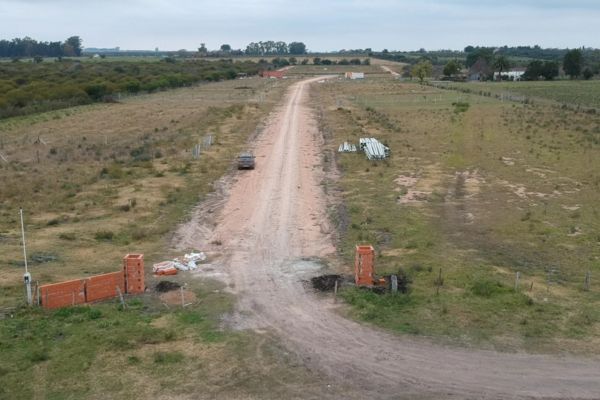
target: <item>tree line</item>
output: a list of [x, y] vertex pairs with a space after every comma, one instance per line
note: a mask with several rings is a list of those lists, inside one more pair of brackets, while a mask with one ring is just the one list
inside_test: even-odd
[[82, 39], [78, 36], [71, 36], [63, 42], [47, 42], [37, 41], [29, 37], [21, 38], [15, 38], [11, 40], [0, 40], [0, 57], [8, 58], [35, 57], [71, 57], [80, 56], [82, 52]]
[[215, 57], [238, 56], [248, 55], [249, 56], [271, 56], [294, 55], [302, 55], [307, 53], [306, 45], [302, 42], [292, 42], [288, 43], [281, 41], [269, 41], [250, 42], [244, 50], [240, 49], [233, 49], [230, 44], [222, 44], [218, 50], [209, 50], [203, 42], [198, 49], [198, 54], [202, 57]]
[[[559, 76], [561, 66], [564, 74], [573, 79], [580, 79], [578, 78], [590, 79], [595, 75], [600, 73], [600, 63], [595, 63], [591, 60], [586, 60], [583, 49], [574, 49], [564, 51], [561, 60], [530, 60], [526, 65], [526, 69], [522, 79], [527, 80], [553, 80]], [[465, 65], [473, 71], [480, 73], [486, 79], [494, 79], [494, 72], [498, 72], [497, 77], [502, 78], [502, 72], [507, 71], [516, 64], [505, 54], [498, 49], [481, 47], [479, 48], [465, 48], [468, 50]], [[444, 73], [448, 76], [452, 76], [452, 72], [456, 72], [450, 61], [444, 68]], [[455, 65], [458, 62], [454, 60]]]
[[23, 115], [96, 102], [109, 102], [118, 101], [120, 95], [129, 95], [143, 92], [148, 93], [166, 89], [187, 86], [204, 81], [217, 81], [237, 78], [239, 74], [254, 75], [265, 67], [251, 61], [235, 62], [228, 60], [176, 60], [172, 58], [166, 58], [161, 61], [153, 62], [139, 61], [83, 62], [66, 58], [60, 62], [29, 63], [23, 62], [10, 62], [0, 63], [0, 118]]

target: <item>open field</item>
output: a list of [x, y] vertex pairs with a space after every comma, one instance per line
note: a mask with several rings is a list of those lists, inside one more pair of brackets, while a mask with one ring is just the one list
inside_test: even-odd
[[[310, 80], [245, 79], [134, 97], [115, 104], [100, 104], [0, 121], [0, 177], [2, 181], [0, 310], [17, 306], [13, 312], [0, 312], [0, 395], [12, 398], [306, 398], [421, 398], [495, 396], [549, 397], [559, 392], [571, 397], [594, 398], [597, 388], [600, 289], [593, 282], [590, 291], [582, 290], [585, 272], [598, 273], [600, 252], [596, 206], [599, 177], [597, 128], [600, 117], [542, 105], [519, 105], [481, 96], [398, 82], [376, 65], [378, 72], [361, 81], [317, 77]], [[175, 280], [185, 284], [186, 310], [181, 310], [179, 292], [156, 293], [156, 279], [148, 277], [146, 294], [129, 300], [124, 310], [117, 301], [50, 312], [23, 309], [17, 208], [24, 206], [34, 281], [48, 282], [115, 270], [125, 252], [144, 252], [147, 266], [191, 248], [207, 251], [211, 265], [192, 274], [180, 274]], [[345, 287], [341, 294], [350, 307], [312, 293], [305, 280], [328, 269], [350, 273], [355, 243], [374, 243], [379, 273], [404, 271], [413, 282], [409, 294], [381, 295]], [[391, 146], [392, 158], [381, 163], [367, 162], [361, 154], [336, 154], [338, 143], [375, 135]], [[257, 170], [226, 174], [237, 151], [251, 145], [257, 157]], [[190, 149], [212, 134], [215, 142], [194, 160]], [[326, 195], [332, 201], [329, 213], [337, 234], [326, 217]], [[398, 337], [368, 325], [375, 324], [405, 335]], [[525, 354], [521, 351], [562, 353], [558, 356]], [[521, 273], [518, 288], [513, 287], [516, 271]], [[369, 323], [360, 324], [345, 316], [353, 316]], [[33, 386], [19, 385], [26, 378]], [[586, 354], [580, 359], [567, 353]]]
[[363, 72], [367, 75], [374, 76], [382, 76], [389, 75], [389, 73], [383, 70], [380, 65], [315, 65], [309, 64], [307, 65], [297, 65], [287, 71], [286, 75], [291, 77], [298, 76], [317, 76], [334, 74], [338, 74], [342, 80], [344, 72]]
[[458, 83], [442, 84], [445, 86], [459, 90], [468, 90], [475, 94], [482, 92], [486, 92], [507, 98], [510, 96], [521, 96], [532, 100], [545, 101], [549, 104], [556, 103], [571, 106], [580, 106], [586, 108], [600, 108], [600, 81], [596, 80], [584, 81], [572, 81], [563, 80], [559, 81], [517, 82], [480, 82]]
[[[375, 136], [391, 147], [392, 157], [384, 162], [368, 162], [362, 154], [335, 154], [341, 175], [338, 198], [344, 203], [333, 216], [341, 230], [339, 253], [350, 267], [355, 243], [373, 243], [378, 251], [377, 265], [380, 272], [392, 273], [401, 268], [413, 279], [412, 292], [407, 296], [381, 296], [349, 289], [343, 295], [353, 306], [351, 313], [367, 321], [401, 332], [446, 338], [451, 341], [501, 349], [598, 354], [600, 287], [594, 284], [590, 292], [582, 290], [586, 273], [600, 274], [600, 219], [598, 212], [600, 116], [541, 105], [520, 105], [481, 96], [374, 78], [363, 82], [334, 81], [316, 85], [312, 98], [322, 116], [321, 123], [332, 154], [343, 140], [358, 142], [358, 137]], [[596, 85], [589, 85], [584, 96], [592, 96]], [[520, 273], [519, 289], [514, 290], [516, 271]]]
[[[285, 81], [246, 79], [135, 97], [118, 104], [100, 104], [5, 120], [0, 124], [1, 153], [9, 162], [0, 161], [1, 199], [0, 250], [0, 397], [13, 399], [128, 398], [143, 396], [150, 398], [278, 398], [307, 396], [316, 398], [330, 391], [328, 383], [307, 369], [297, 357], [287, 352], [272, 335], [223, 330], [221, 317], [231, 311], [234, 300], [222, 284], [184, 274], [173, 279], [186, 285], [185, 300], [192, 304], [181, 311], [179, 291], [161, 295], [153, 290], [157, 280], [147, 275], [148, 293], [129, 300], [124, 310], [117, 301], [50, 312], [22, 308], [22, 265], [17, 207], [24, 206], [32, 279], [45, 283], [116, 270], [126, 252], [144, 252], [147, 267], [177, 253], [171, 248], [170, 233], [179, 222], [186, 220], [192, 207], [214, 188], [211, 184], [231, 168], [234, 156], [260, 128], [260, 124], [278, 101], [286, 85]], [[193, 161], [190, 149], [207, 135], [214, 134], [214, 144]]]
[[[213, 84], [130, 98], [118, 104], [98, 104], [0, 121], [0, 152], [6, 161], [0, 160], [1, 197], [0, 234], [1, 306], [13, 305], [21, 290], [22, 258], [19, 236], [18, 208], [24, 207], [32, 271], [35, 280], [47, 282], [113, 270], [126, 252], [144, 252], [149, 263], [159, 261], [164, 254], [165, 236], [202, 196], [213, 189], [211, 184], [231, 167], [234, 155], [255, 132], [260, 122], [272, 108], [286, 83], [272, 80], [248, 79]], [[203, 152], [197, 161], [190, 152], [195, 144], [202, 143], [206, 135], [213, 135], [214, 144]]]

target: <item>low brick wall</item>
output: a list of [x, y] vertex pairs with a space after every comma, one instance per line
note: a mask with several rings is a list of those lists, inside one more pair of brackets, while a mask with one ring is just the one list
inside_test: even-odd
[[40, 300], [44, 308], [50, 308], [50, 309], [83, 304], [86, 302], [85, 291], [85, 280], [72, 280], [59, 283], [51, 284], [40, 286]]
[[122, 294], [139, 294], [145, 292], [144, 269], [144, 265], [143, 254], [129, 254], [124, 257], [122, 270], [116, 272], [92, 276], [88, 278], [43, 285], [39, 287], [39, 301], [42, 307], [49, 309], [71, 306], [109, 299], [117, 297], [120, 289]]

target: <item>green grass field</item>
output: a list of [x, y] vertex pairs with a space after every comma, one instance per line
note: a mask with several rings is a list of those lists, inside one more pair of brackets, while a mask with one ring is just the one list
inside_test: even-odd
[[474, 82], [458, 84], [450, 84], [449, 87], [457, 89], [468, 89], [473, 93], [486, 92], [502, 96], [513, 95], [520, 96], [534, 100], [539, 100], [543, 101], [548, 100], [552, 102], [572, 106], [576, 106], [596, 108], [600, 108], [600, 81], [596, 80], [584, 81], [572, 81], [562, 80], [560, 81], [518, 82], [504, 82], [500, 83], [488, 82], [482, 83], [478, 82]]
[[[598, 190], [600, 183], [600, 117], [594, 114], [579, 113], [554, 106], [517, 104], [488, 97], [381, 79], [372, 79], [361, 82], [341, 81], [318, 85], [313, 94], [313, 103], [322, 105], [322, 126], [333, 152], [342, 141], [358, 142], [359, 137], [377, 137], [391, 148], [391, 158], [382, 162], [370, 162], [361, 154], [335, 154], [341, 177], [339, 183], [341, 207], [335, 217], [341, 230], [340, 254], [350, 267], [355, 243], [372, 243], [377, 249], [377, 267], [380, 273], [393, 273], [401, 268], [413, 279], [412, 292], [407, 296], [376, 295], [351, 289], [344, 294], [357, 317], [394, 330], [511, 350], [598, 352], [600, 286], [593, 285], [591, 291], [582, 290], [586, 272], [595, 276], [600, 273], [600, 218], [598, 214]], [[517, 271], [521, 275], [518, 289], [514, 290]]]
[[192, 304], [184, 309], [174, 304], [167, 308], [156, 295], [145, 295], [128, 300], [124, 309], [117, 301], [90, 306], [67, 308], [49, 312], [23, 309], [17, 310], [12, 317], [0, 321], [0, 398], [20, 400], [31, 399], [73, 399], [90, 398], [105, 399], [158, 398], [166, 395], [185, 398], [199, 395], [214, 398], [238, 398], [247, 396], [269, 399], [283, 398], [302, 389], [323, 386], [314, 375], [291, 356], [284, 353], [272, 337], [222, 329], [221, 316], [231, 310], [234, 298], [224, 293], [222, 285], [208, 281], [190, 280], [186, 289], [197, 297]]

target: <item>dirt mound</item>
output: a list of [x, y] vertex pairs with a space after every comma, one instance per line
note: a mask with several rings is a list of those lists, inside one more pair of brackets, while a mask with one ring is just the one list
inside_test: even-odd
[[160, 282], [155, 286], [155, 290], [160, 293], [163, 293], [175, 290], [180, 288], [181, 286], [179, 283], [166, 280]]
[[334, 290], [335, 282], [338, 281], [338, 285], [340, 284], [342, 279], [341, 275], [331, 274], [327, 275], [323, 275], [311, 278], [311, 281], [314, 288], [321, 291], [330, 291]]

